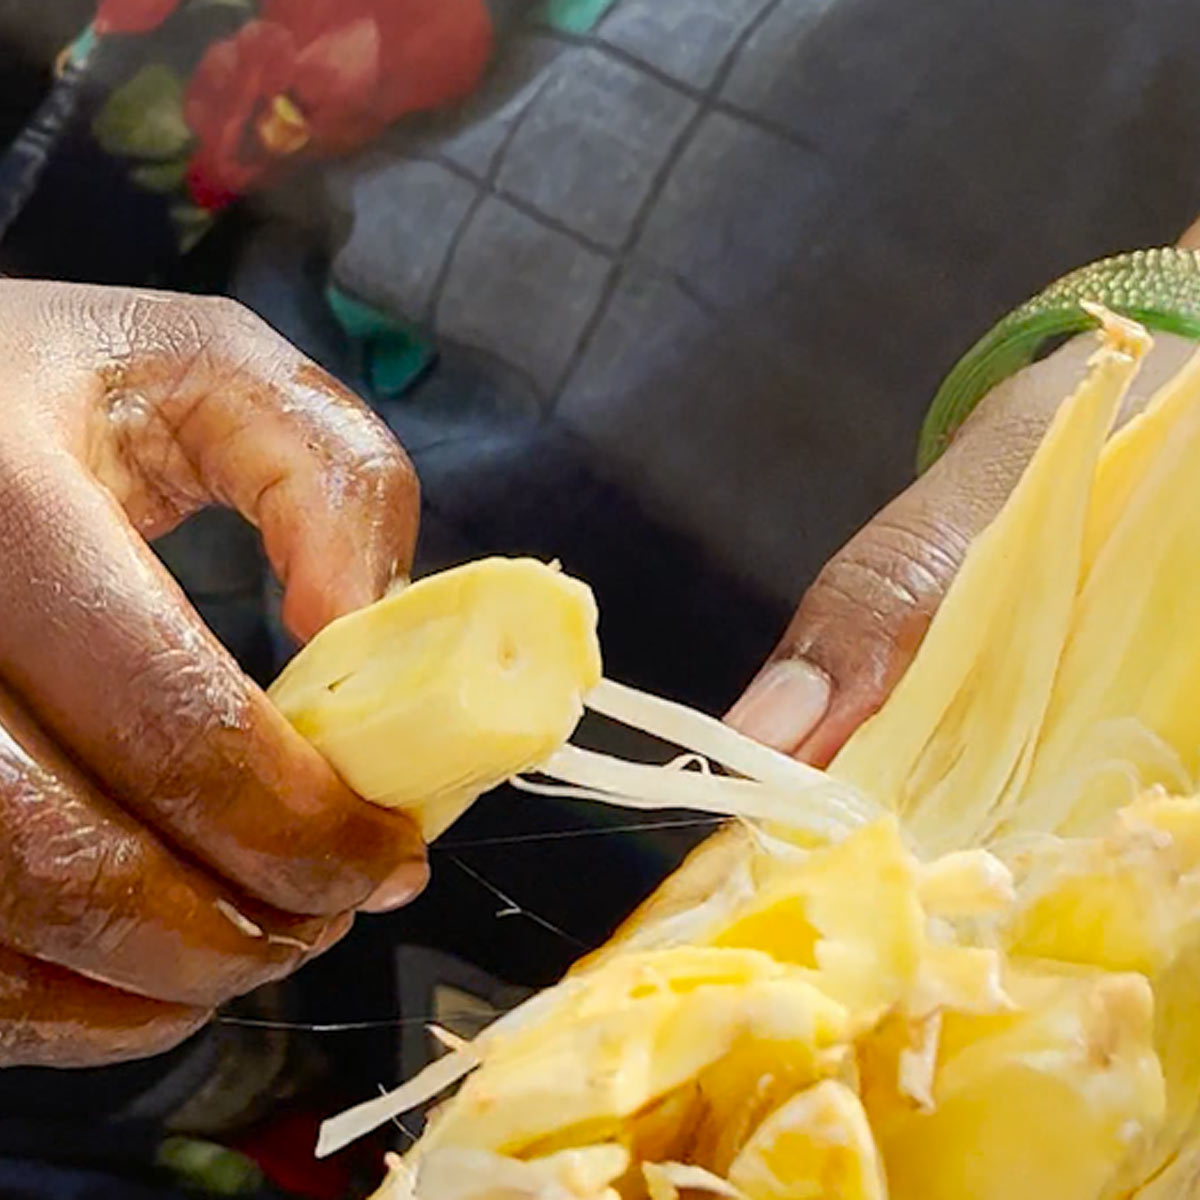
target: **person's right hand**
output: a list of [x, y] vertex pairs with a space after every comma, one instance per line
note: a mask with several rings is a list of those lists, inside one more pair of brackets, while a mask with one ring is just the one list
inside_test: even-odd
[[284, 621], [305, 639], [334, 617], [378, 597], [409, 566], [417, 519], [416, 481], [401, 448], [360, 402], [249, 313], [230, 302], [108, 289], [0, 280], [0, 556], [0, 1066], [94, 1064], [157, 1052], [187, 1036], [220, 1002], [294, 969], [346, 933], [354, 910], [391, 908], [410, 898], [426, 881], [425, 850], [409, 821], [358, 800], [247, 679], [202, 623], [146, 544], [205, 503], [229, 504], [257, 525], [285, 590]]

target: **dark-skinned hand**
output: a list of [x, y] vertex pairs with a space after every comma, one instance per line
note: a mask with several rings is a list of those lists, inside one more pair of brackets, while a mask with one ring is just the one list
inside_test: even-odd
[[86, 1065], [150, 1054], [185, 1038], [219, 1003], [291, 971], [342, 937], [357, 910], [394, 908], [416, 893], [427, 878], [423, 845], [410, 822], [358, 800], [280, 716], [210, 633], [147, 545], [199, 507], [231, 505], [257, 526], [285, 593], [284, 622], [303, 640], [338, 615], [372, 601], [409, 568], [418, 515], [416, 479], [400, 446], [362, 403], [247, 311], [229, 301], [66, 285], [0, 280], [0, 548], [0, 903], [0, 1065]]

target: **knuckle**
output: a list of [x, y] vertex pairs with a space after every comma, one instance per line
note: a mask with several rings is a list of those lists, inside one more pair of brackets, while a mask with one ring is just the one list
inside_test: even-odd
[[376, 453], [358, 462], [356, 469], [356, 475], [359, 485], [370, 499], [383, 509], [409, 505], [415, 501], [419, 488], [416, 473], [408, 457], [399, 444], [388, 434]]
[[205, 352], [212, 340], [212, 332], [194, 301], [179, 302], [162, 294], [129, 290], [121, 292], [114, 298], [106, 297], [95, 302], [101, 306], [99, 341], [106, 360], [114, 360], [132, 365], [141, 360], [182, 359], [189, 362]]
[[969, 538], [935, 518], [925, 519], [921, 512], [900, 510], [882, 513], [825, 566], [802, 602], [787, 639], [789, 650], [813, 661], [828, 671], [866, 713], [884, 697], [918, 647], [932, 617], [961, 564]]
[[808, 610], [818, 610], [823, 618], [850, 626], [887, 630], [897, 612], [915, 607], [917, 598], [913, 591], [892, 577], [891, 573], [870, 556], [848, 549], [833, 560], [822, 570], [805, 600]]
[[915, 649], [957, 567], [958, 554], [903, 522], [884, 521], [867, 528], [827, 564], [803, 599], [787, 639], [790, 651], [815, 661], [844, 683], [849, 679], [876, 680], [892, 674], [896, 665]]
[[921, 594], [909, 576], [908, 564], [903, 560], [879, 561], [870, 556], [849, 554], [837, 564], [836, 581], [846, 592], [856, 587], [870, 602], [873, 609], [883, 615], [892, 611], [918, 607], [921, 602]]
[[239, 364], [251, 356], [251, 348], [259, 345], [270, 328], [239, 302], [227, 296], [191, 296], [127, 290], [114, 299], [106, 296], [96, 301], [100, 311], [96, 335], [106, 361], [151, 368], [151, 380], [161, 372], [163, 384], [169, 385], [174, 376], [184, 379], [199, 366], [221, 371], [229, 361]]
[[185, 644], [147, 649], [130, 668], [122, 691], [130, 711], [116, 729], [117, 754], [112, 756], [118, 784], [124, 793], [154, 799], [156, 807], [181, 812], [200, 804], [210, 807], [215, 801], [204, 786], [210, 759], [219, 759], [235, 783], [239, 767], [239, 756], [226, 744], [245, 727], [249, 698], [239, 672], [208, 646], [186, 644], [193, 639], [199, 644], [205, 635], [190, 631], [180, 632]]
[[927, 617], [940, 601], [966, 555], [969, 538], [944, 521], [915, 512], [885, 510], [826, 565], [814, 585], [815, 601], [844, 614], [847, 620], [892, 632], [916, 616]]
[[0, 898], [0, 919], [8, 939], [30, 953], [74, 954], [85, 947], [92, 956], [114, 953], [135, 931], [143, 898], [146, 860], [136, 838], [111, 826], [100, 827], [93, 812], [65, 784], [28, 763], [18, 765], [7, 759], [0, 788], [5, 812], [6, 837], [0, 856], [6, 885]]
[[214, 324], [229, 322], [238, 323], [252, 315], [249, 309], [239, 301], [227, 295], [208, 295], [194, 297], [192, 302], [196, 305], [197, 311], [205, 313], [208, 319]]
[[930, 587], [942, 588], [956, 572], [966, 554], [970, 537], [941, 518], [929, 518], [917, 513], [906, 514], [902, 520], [884, 511], [871, 527], [873, 546], [886, 569], [896, 576], [912, 573], [927, 579]]
[[789, 652], [810, 659], [836, 675], [840, 674], [838, 661], [850, 647], [860, 652], [864, 646], [876, 644], [890, 636], [892, 608], [876, 594], [876, 588], [864, 589], [862, 579], [848, 563], [830, 563], [821, 573], [804, 597], [785, 639]]
[[194, 319], [204, 331], [206, 344], [217, 366], [234, 374], [242, 374], [252, 364], [264, 363], [270, 366], [294, 353], [289, 342], [253, 311], [239, 301], [227, 296], [195, 297]]
[[943, 581], [938, 570], [927, 558], [923, 547], [910, 538], [898, 535], [882, 535], [868, 545], [851, 545], [831, 568], [831, 574], [840, 586], [853, 590], [858, 589], [865, 600], [882, 614], [921, 608], [942, 591]]
[[232, 336], [243, 336], [251, 332], [258, 334], [268, 327], [252, 311], [239, 301], [225, 294], [188, 297], [186, 306], [195, 322], [206, 330], [210, 339], [224, 340]]

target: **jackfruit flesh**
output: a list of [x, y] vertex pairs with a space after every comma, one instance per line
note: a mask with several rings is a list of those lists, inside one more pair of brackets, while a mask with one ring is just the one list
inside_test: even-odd
[[[633, 1163], [683, 1163], [700, 1169], [749, 1200], [801, 1197], [887, 1197], [910, 1200], [1010, 1197], [1019, 1189], [1049, 1200], [1090, 1200], [1111, 1195], [1117, 1180], [1148, 1180], [1179, 1157], [1195, 1124], [1200, 1087], [1200, 1018], [1186, 1012], [1183, 990], [1165, 993], [1174, 1023], [1164, 1028], [1158, 987], [1197, 975], [1180, 969], [1200, 963], [1200, 931], [1178, 920], [1173, 951], [1164, 955], [1158, 927], [1123, 932], [1116, 950], [1090, 909], [1104, 912], [1113, 898], [1108, 855], [1139, 857], [1144, 840], [1138, 811], [1122, 813], [1105, 836], [1051, 841], [1014, 864], [1009, 902], [955, 932], [920, 904], [921, 863], [899, 845], [895, 823], [883, 821], [812, 857], [763, 892], [735, 905], [702, 943], [622, 955], [564, 980], [523, 1021], [519, 1009], [477, 1040], [482, 1064], [433, 1116], [404, 1168], [419, 1197], [443, 1197], [425, 1166], [466, 1151], [537, 1163], [570, 1150], [618, 1149]], [[1154, 911], [1171, 907], [1178, 870], [1200, 871], [1200, 840], [1186, 846], [1171, 834], [1159, 836], [1156, 863], [1139, 877], [1138, 900]], [[891, 876], [898, 882], [877, 894], [878, 939], [845, 898]], [[643, 1173], [629, 1169], [609, 1184], [622, 1199], [649, 1196]], [[1066, 912], [1053, 934], [1043, 931], [1038, 915], [1060, 889]], [[471, 1197], [494, 1200], [510, 1193], [483, 1182]], [[1200, 827], [1200, 801], [1188, 801], [1187, 816]], [[883, 967], [869, 987], [872, 949]], [[831, 869], [852, 860], [853, 874]], [[789, 945], [786, 923], [799, 932]]]
[[848, 1200], [885, 1200], [887, 1192], [881, 1163], [867, 1115], [856, 1092], [839, 1081], [825, 1080], [795, 1094], [762, 1121], [735, 1158], [728, 1172], [729, 1182], [749, 1200], [823, 1200], [832, 1195]]
[[374, 605], [333, 622], [290, 662], [268, 693], [274, 704], [361, 796], [376, 803], [405, 810], [416, 819], [427, 841], [439, 836], [482, 793], [546, 758], [571, 735], [583, 712], [583, 695], [601, 679], [596, 604], [587, 586], [534, 560], [486, 559], [424, 578]]

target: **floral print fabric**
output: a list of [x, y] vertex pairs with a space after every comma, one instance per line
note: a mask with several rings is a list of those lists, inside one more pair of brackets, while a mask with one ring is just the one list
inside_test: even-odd
[[175, 230], [177, 250], [189, 250], [210, 227], [216, 215], [241, 196], [278, 184], [296, 166], [354, 151], [401, 121], [464, 99], [476, 89], [496, 54], [497, 33], [492, 4], [520, 7], [527, 14], [571, 33], [584, 32], [598, 21], [613, 0], [343, 0], [100, 0], [93, 22], [61, 57], [59, 84], [25, 143], [9, 150], [9, 170], [0, 165], [0, 212], [14, 212], [30, 200], [47, 161], [65, 145], [78, 157], [81, 129], [98, 151], [119, 166], [133, 189], [160, 196]]
[[204, 224], [197, 216], [218, 211], [244, 193], [274, 183], [297, 162], [353, 150], [402, 118], [462, 98], [476, 86], [493, 51], [492, 21], [484, 0], [262, 0], [257, 5], [240, 0], [102, 0], [84, 52], [97, 56], [111, 39], [141, 39], [134, 70], [115, 81], [94, 122], [95, 135], [109, 152], [127, 158], [142, 185], [175, 194], [191, 220], [180, 223], [188, 232]]

